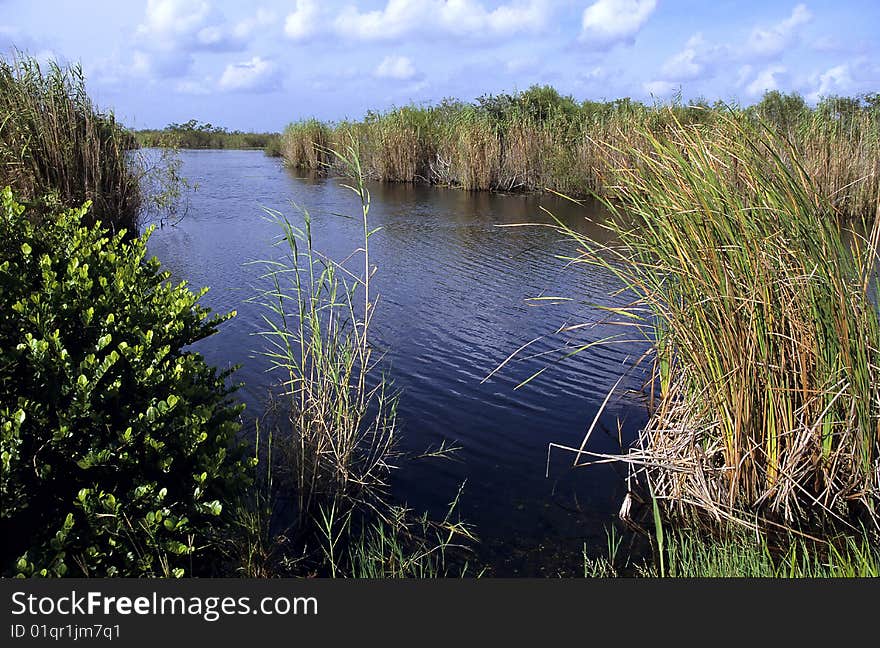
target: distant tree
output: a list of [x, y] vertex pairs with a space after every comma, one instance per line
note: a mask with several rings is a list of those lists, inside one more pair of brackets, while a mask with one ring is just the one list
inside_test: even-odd
[[515, 116], [525, 116], [537, 122], [544, 122], [554, 117], [573, 118], [579, 113], [579, 106], [570, 95], [561, 95], [556, 89], [549, 85], [539, 85], [535, 84], [525, 91], [513, 94], [483, 95], [477, 99], [477, 107], [498, 122], [505, 122]]
[[777, 90], [765, 92], [761, 101], [754, 107], [759, 119], [785, 132], [791, 131], [809, 110], [804, 98], [799, 93], [783, 93]]

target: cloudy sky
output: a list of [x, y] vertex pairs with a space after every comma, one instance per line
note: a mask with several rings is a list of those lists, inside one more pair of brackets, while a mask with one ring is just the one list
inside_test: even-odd
[[680, 90], [684, 99], [702, 97], [751, 103], [769, 89], [796, 90], [812, 101], [823, 95], [880, 91], [880, 0], [370, 0], [258, 0], [246, 3], [221, 0], [81, 0], [77, 2], [42, 0], [0, 0], [0, 49], [7, 53], [13, 46], [44, 59], [81, 62], [91, 91], [101, 107], [113, 109], [129, 126], [158, 127], [195, 118], [234, 129], [278, 130], [291, 120], [313, 116], [325, 119], [360, 118], [366, 110], [453, 97], [469, 100], [483, 94], [524, 89], [535, 83], [548, 83], [580, 100], [631, 97], [649, 101], [665, 98]]

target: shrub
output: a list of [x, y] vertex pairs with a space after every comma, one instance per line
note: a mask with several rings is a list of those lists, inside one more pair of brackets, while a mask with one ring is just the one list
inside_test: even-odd
[[0, 219], [0, 301], [4, 306], [0, 322], [0, 422], [3, 477], [0, 483], [0, 530], [5, 540], [2, 556], [2, 572], [12, 575], [82, 575], [159, 576], [208, 573], [216, 560], [215, 546], [226, 519], [224, 503], [234, 498], [249, 481], [249, 467], [241, 448], [233, 443], [241, 406], [233, 404], [224, 374], [207, 366], [200, 355], [183, 348], [211, 334], [226, 317], [208, 317], [209, 310], [197, 304], [202, 292], [193, 292], [183, 283], [173, 286], [155, 259], [145, 261], [147, 235], [126, 242], [123, 231], [111, 236], [100, 225], [85, 227], [89, 204], [34, 224], [33, 214], [17, 203], [8, 187], [3, 190]]

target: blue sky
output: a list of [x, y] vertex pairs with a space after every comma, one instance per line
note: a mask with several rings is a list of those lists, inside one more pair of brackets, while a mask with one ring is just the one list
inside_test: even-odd
[[82, 0], [78, 1], [0, 0], [0, 49], [8, 52], [13, 45], [39, 57], [80, 62], [86, 71], [89, 89], [101, 107], [112, 108], [125, 123], [138, 127], [157, 127], [194, 118], [238, 130], [278, 130], [292, 120], [314, 116], [324, 119], [361, 118], [366, 110], [454, 97], [471, 100], [480, 95], [526, 88], [535, 83], [548, 83], [580, 100], [630, 97], [646, 100], [667, 98], [680, 89], [684, 99], [703, 97], [752, 103], [768, 88], [799, 92], [812, 101], [824, 95], [880, 91], [880, 0], [743, 0], [378, 0], [374, 1], [266, 0], [245, 3], [220, 0]]

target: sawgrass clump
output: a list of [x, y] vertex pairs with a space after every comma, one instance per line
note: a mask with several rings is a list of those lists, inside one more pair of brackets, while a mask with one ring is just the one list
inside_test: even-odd
[[[678, 125], [663, 136], [642, 132], [650, 148], [636, 153], [636, 165], [617, 169], [608, 205], [617, 241], [605, 246], [569, 230], [582, 249], [575, 262], [597, 265], [615, 274], [635, 297], [630, 307], [616, 312], [643, 330], [653, 347], [652, 414], [636, 448], [625, 459], [646, 482], [652, 496], [666, 503], [667, 512], [775, 529], [880, 528], [880, 329], [877, 310], [877, 261], [880, 221], [866, 218], [850, 229], [842, 225], [841, 204], [812, 178], [794, 144], [774, 130], [731, 113], [719, 127]], [[582, 448], [577, 463], [598, 459]]]
[[86, 92], [82, 69], [77, 65], [63, 67], [55, 63], [43, 65], [31, 57], [19, 56], [10, 60], [0, 60], [0, 186], [10, 186], [18, 198], [29, 205], [34, 213], [54, 214], [65, 208], [76, 208], [88, 201], [93, 205], [85, 217], [86, 224], [99, 221], [114, 233], [124, 229], [132, 235], [137, 234], [138, 217], [142, 200], [137, 169], [128, 160], [127, 151], [137, 146], [131, 134], [118, 123], [112, 113], [99, 111]]

